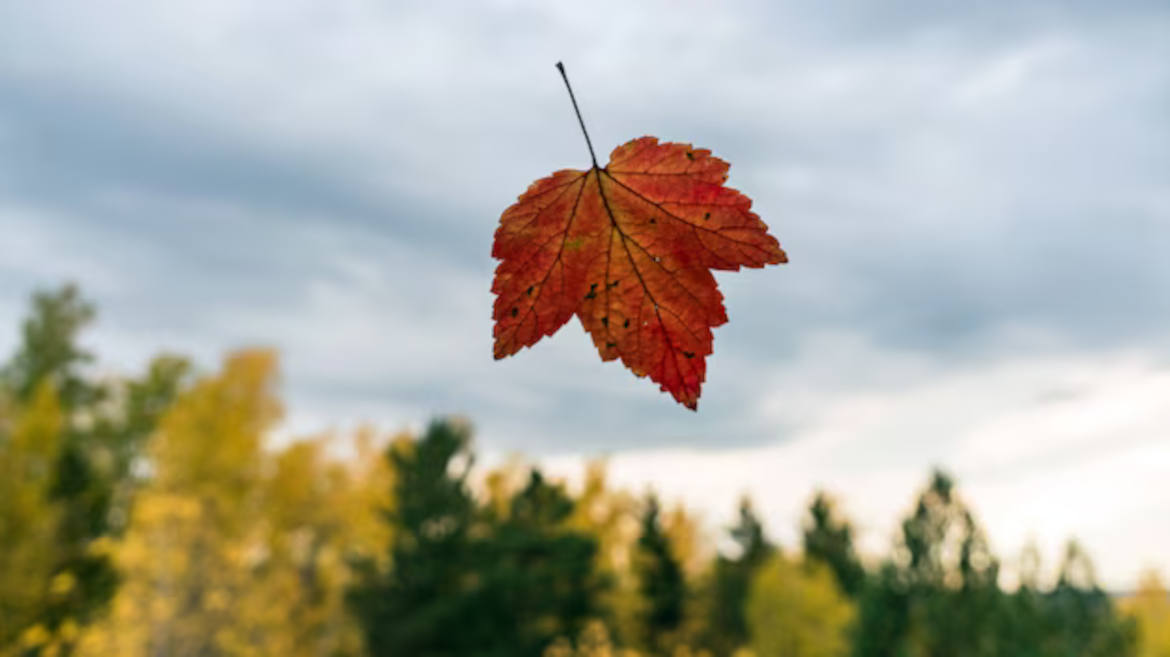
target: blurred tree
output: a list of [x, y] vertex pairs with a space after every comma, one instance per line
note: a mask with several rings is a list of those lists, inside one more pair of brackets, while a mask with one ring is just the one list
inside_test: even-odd
[[1125, 613], [1135, 621], [1137, 630], [1137, 657], [1170, 657], [1170, 595], [1157, 572], [1151, 570], [1145, 573], [1142, 577], [1137, 590], [1123, 605]]
[[290, 601], [274, 595], [249, 597], [267, 556], [260, 533], [264, 527], [262, 438], [281, 414], [274, 392], [276, 360], [271, 353], [251, 350], [228, 358], [220, 375], [201, 380], [179, 397], [162, 420], [149, 445], [151, 477], [138, 493], [125, 536], [112, 550], [125, 579], [106, 620], [84, 634], [78, 651], [83, 655], [117, 655], [129, 657], [156, 655], [243, 655], [294, 654], [294, 628], [289, 628]]
[[999, 654], [995, 626], [999, 611], [998, 564], [971, 512], [955, 493], [952, 478], [941, 472], [935, 472], [929, 484], [920, 496], [911, 515], [902, 522], [901, 538], [892, 561], [883, 567], [861, 600], [856, 652], [860, 655], [929, 655], [941, 657], [961, 657]]
[[684, 607], [687, 593], [683, 569], [673, 552], [671, 543], [663, 529], [660, 519], [660, 508], [657, 498], [651, 494], [646, 500], [641, 522], [642, 530], [638, 540], [636, 557], [633, 564], [637, 577], [643, 606], [639, 614], [640, 634], [639, 639], [641, 647], [647, 653], [657, 655], [669, 655], [679, 638], [676, 634], [684, 619]]
[[1049, 654], [1046, 650], [1049, 632], [1048, 625], [1050, 621], [1046, 616], [1046, 597], [1040, 586], [1041, 574], [1041, 556], [1038, 548], [1033, 544], [1027, 544], [1022, 552], [1019, 562], [1019, 584], [1015, 592], [1004, 596], [1001, 602], [997, 631], [999, 648], [1004, 654], [1019, 655], [1026, 657], [1039, 657]]
[[842, 590], [852, 598], [859, 595], [865, 582], [866, 573], [855, 551], [853, 543], [853, 530], [848, 521], [838, 518], [832, 498], [823, 491], [816, 491], [803, 527], [803, 548], [807, 558], [821, 561], [832, 570]]
[[60, 436], [54, 464], [51, 493], [57, 509], [49, 526], [53, 527], [55, 538], [52, 551], [54, 594], [39, 610], [34, 625], [52, 638], [43, 644], [65, 655], [70, 651], [70, 637], [99, 614], [114, 593], [118, 575], [103, 550], [104, 540], [124, 526], [132, 467], [142, 443], [172, 398], [187, 367], [184, 361], [165, 357], [155, 361], [143, 381], [112, 380], [96, 383], [84, 376], [84, 369], [94, 358], [77, 344], [79, 335], [95, 316], [93, 305], [83, 299], [75, 286], [68, 285], [55, 292], [39, 292], [33, 296], [32, 311], [21, 330], [21, 340], [12, 358], [0, 371], [0, 384], [13, 404], [27, 404], [43, 383], [55, 391], [61, 411]]
[[730, 556], [720, 555], [716, 557], [712, 575], [708, 614], [703, 643], [717, 655], [730, 655], [737, 649], [748, 643], [749, 635], [745, 611], [750, 586], [757, 571], [775, 551], [775, 546], [766, 539], [762, 525], [756, 516], [749, 499], [745, 497], [740, 503], [738, 524], [729, 529], [735, 552]]
[[637, 657], [637, 654], [629, 650], [620, 650], [613, 645], [609, 632], [603, 623], [596, 621], [586, 626], [576, 641], [576, 646], [566, 638], [560, 638], [545, 650], [543, 657]]
[[683, 585], [682, 620], [672, 634], [671, 642], [674, 653], [690, 651], [693, 646], [699, 645], [707, 629], [713, 589], [712, 585], [711, 568], [717, 553], [709, 548], [698, 519], [680, 502], [676, 502], [668, 512], [662, 515], [661, 525], [669, 543], [671, 553], [681, 569]]
[[62, 414], [53, 384], [45, 379], [23, 407], [15, 407], [11, 400], [0, 397], [0, 655], [19, 654], [46, 644], [50, 639], [49, 630], [43, 623], [45, 610], [53, 596], [60, 595], [70, 584], [69, 580], [54, 578], [57, 565], [56, 526], [61, 507], [51, 496], [61, 437]]
[[[92, 424], [98, 404], [104, 399], [107, 390], [84, 379], [81, 369], [92, 360], [92, 355], [77, 345], [77, 336], [94, 318], [94, 307], [82, 298], [76, 286], [68, 285], [55, 292], [39, 292], [33, 295], [31, 312], [21, 328], [21, 340], [14, 355], [0, 373], [0, 379], [18, 404], [27, 403], [44, 382], [56, 393], [61, 411], [59, 446], [56, 453], [51, 493], [59, 512], [54, 516], [55, 540], [51, 554], [56, 594], [39, 609], [34, 623], [41, 634], [56, 635], [62, 627], [72, 633], [79, 622], [86, 622], [108, 601], [116, 584], [116, 573], [105, 556], [90, 549], [91, 543], [105, 532], [112, 487], [99, 470], [89, 450], [87, 426]], [[57, 636], [44, 645], [60, 643], [61, 637]]]
[[191, 369], [189, 361], [181, 357], [164, 354], [152, 359], [141, 378], [120, 380], [110, 384], [111, 412], [96, 418], [87, 442], [92, 461], [102, 464], [112, 490], [109, 509], [107, 514], [108, 530], [115, 536], [125, 529], [132, 494], [141, 482], [143, 471], [135, 468], [145, 463], [144, 446], [179, 393], [187, 384]]
[[394, 536], [389, 569], [380, 569], [366, 562], [361, 568], [362, 580], [351, 590], [350, 601], [360, 620], [372, 655], [538, 655], [558, 636], [577, 634], [589, 617], [598, 613], [598, 597], [605, 581], [596, 574], [597, 540], [570, 526], [575, 504], [559, 485], [549, 484], [538, 471], [531, 471], [526, 486], [508, 496], [506, 484], [489, 485], [489, 502], [481, 509], [468, 492], [467, 478], [471, 460], [468, 428], [459, 422], [434, 422], [419, 442], [390, 451], [395, 477], [395, 508], [388, 516]]
[[[390, 483], [390, 474], [384, 460], [376, 458], [364, 465], [360, 462], [349, 466], [326, 459], [324, 439], [294, 443], [277, 455], [263, 486], [263, 534], [259, 542], [264, 558], [253, 570], [253, 583], [233, 605], [242, 611], [257, 614], [260, 625], [270, 613], [280, 617], [273, 623], [284, 627], [282, 656], [288, 657], [332, 657], [363, 654], [361, 631], [345, 606], [345, 591], [351, 580], [351, 560], [374, 557], [388, 547], [388, 533], [376, 506], [367, 502], [373, 489], [384, 494]], [[247, 634], [240, 632], [236, 654], [248, 654]], [[246, 616], [243, 625], [254, 624]]]
[[1098, 586], [1092, 561], [1074, 540], [1067, 544], [1056, 587], [1045, 597], [1047, 621], [1043, 643], [1048, 655], [1074, 654], [1085, 657], [1122, 657], [1135, 654], [1137, 629], [1132, 620], [1120, 615], [1109, 596]]
[[596, 572], [597, 539], [566, 526], [575, 504], [560, 486], [547, 483], [539, 471], [532, 470], [526, 487], [513, 496], [508, 514], [503, 518], [489, 517], [492, 532], [486, 539], [477, 541], [473, 547], [481, 586], [472, 615], [485, 634], [475, 654], [500, 656], [523, 655], [539, 656], [557, 636], [576, 636], [588, 619], [599, 615], [598, 600], [606, 582]]
[[469, 449], [470, 431], [465, 424], [444, 421], [434, 422], [416, 443], [395, 445], [387, 454], [393, 474], [392, 496], [394, 507], [385, 511], [394, 539], [390, 549], [389, 568], [378, 568], [370, 559], [359, 565], [359, 577], [349, 594], [350, 604], [361, 625], [370, 654], [376, 657], [395, 655], [469, 655], [478, 637], [468, 628], [472, 599], [478, 585], [474, 571], [470, 535], [477, 510], [465, 483], [471, 461]]
[[843, 657], [849, 653], [849, 628], [855, 615], [854, 607], [838, 586], [834, 574], [824, 563], [818, 560], [795, 563], [777, 554], [761, 568], [752, 581], [746, 609], [754, 657]]
[[7, 388], [14, 392], [16, 399], [26, 401], [30, 399], [42, 381], [49, 381], [60, 396], [60, 403], [66, 412], [90, 405], [103, 395], [101, 389], [82, 377], [80, 369], [93, 360], [92, 354], [77, 345], [78, 334], [94, 319], [95, 310], [92, 304], [82, 298], [77, 286], [69, 284], [54, 292], [38, 292], [33, 295], [31, 315], [24, 321], [21, 331], [21, 339], [16, 352], [0, 374]]
[[609, 625], [614, 643], [625, 644], [636, 643], [641, 631], [639, 616], [642, 604], [638, 580], [632, 566], [640, 530], [639, 503], [636, 497], [627, 491], [610, 487], [608, 483], [604, 461], [594, 461], [587, 465], [582, 489], [576, 501], [573, 514], [568, 521], [570, 526], [595, 538], [598, 544], [595, 570], [609, 585], [600, 593], [601, 616]]

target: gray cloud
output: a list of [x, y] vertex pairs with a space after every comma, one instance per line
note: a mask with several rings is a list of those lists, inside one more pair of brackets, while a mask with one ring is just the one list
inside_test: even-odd
[[[1014, 2], [1012, 8], [908, 2], [840, 5], [620, 6], [588, 12], [514, 2], [425, 9], [354, 1], [327, 11], [230, 4], [169, 5], [165, 11], [131, 3], [112, 13], [22, 5], [0, 9], [0, 219], [19, 239], [0, 242], [0, 308], [14, 308], [33, 286], [79, 278], [104, 309], [98, 339], [113, 362], [138, 362], [159, 347], [190, 351], [208, 363], [222, 350], [244, 343], [271, 342], [284, 351], [288, 393], [305, 426], [363, 417], [393, 425], [438, 412], [466, 412], [478, 421], [486, 447], [543, 452], [609, 450], [664, 443], [718, 447], [766, 442], [789, 436], [799, 421], [743, 412], [785, 368], [810, 368], [807, 347], [823, 334], [850, 334], [877, 347], [952, 369], [1039, 349], [1070, 352], [1136, 347], [1163, 353], [1170, 268], [1160, 246], [1170, 242], [1170, 121], [1170, 49], [1164, 38], [1170, 15], [1160, 3]], [[608, 146], [645, 132], [709, 147], [732, 163], [731, 184], [750, 194], [793, 258], [788, 267], [720, 276], [732, 322], [718, 331], [701, 413], [692, 416], [614, 364], [601, 364], [575, 322], [532, 350], [497, 364], [490, 359], [490, 240], [499, 214], [534, 177], [588, 162], [552, 62], [568, 62], [596, 143]], [[856, 388], [854, 372], [815, 376], [808, 371], [825, 398]]]

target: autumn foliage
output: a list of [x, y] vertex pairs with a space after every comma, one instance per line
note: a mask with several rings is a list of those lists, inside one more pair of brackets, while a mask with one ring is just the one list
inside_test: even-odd
[[[436, 421], [420, 434], [382, 435], [369, 431], [292, 440], [277, 433], [282, 412], [276, 354], [261, 349], [235, 353], [215, 372], [173, 356], [159, 356], [138, 376], [81, 367], [92, 360], [77, 338], [95, 312], [74, 288], [38, 295], [14, 354], [0, 362], [0, 657], [401, 657], [752, 657], [932, 655], [1066, 657], [1166, 657], [1170, 643], [1170, 597], [1154, 575], [1119, 604], [1095, 583], [1086, 553], [1072, 545], [1058, 571], [1041, 570], [1039, 555], [1020, 561], [1018, 589], [1005, 591], [997, 582], [1001, 562], [951, 478], [936, 472], [903, 519], [890, 552], [858, 555], [853, 526], [829, 494], [812, 499], [799, 540], [778, 545], [747, 499], [731, 527], [717, 528], [673, 501], [618, 488], [595, 462], [575, 485], [518, 459], [488, 471], [478, 464], [469, 423], [452, 419]], [[771, 507], [799, 502], [783, 496], [762, 499]]]
[[491, 254], [500, 261], [493, 280], [496, 359], [508, 356], [554, 333], [575, 314], [606, 361], [620, 359], [637, 377], [648, 376], [687, 408], [696, 409], [706, 371], [706, 357], [712, 353], [712, 329], [728, 319], [712, 269], [732, 270], [787, 262], [786, 254], [752, 209], [749, 197], [725, 185], [729, 165], [706, 150], [679, 143], [663, 143], [647, 135], [615, 148], [607, 165], [586, 170], [562, 170], [535, 182], [502, 216]]

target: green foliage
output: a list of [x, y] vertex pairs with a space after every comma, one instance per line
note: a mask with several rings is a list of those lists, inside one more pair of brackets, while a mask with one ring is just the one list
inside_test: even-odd
[[658, 500], [653, 494], [647, 497], [641, 520], [641, 533], [638, 539], [635, 566], [638, 582], [638, 591], [642, 597], [643, 607], [639, 620], [641, 648], [650, 654], [668, 654], [676, 638], [675, 633], [682, 624], [687, 591], [682, 568], [662, 527]]
[[734, 548], [711, 557], [702, 547], [698, 522], [682, 507], [664, 513], [653, 494], [642, 504], [629, 492], [609, 487], [600, 463], [589, 468], [579, 493], [517, 465], [488, 477], [483, 497], [471, 475], [470, 428], [457, 420], [435, 421], [421, 437], [400, 437], [380, 458], [368, 432], [359, 437], [356, 459], [333, 460], [328, 436], [272, 450], [265, 438], [281, 415], [274, 353], [250, 350], [229, 357], [221, 372], [195, 379], [185, 359], [160, 355], [140, 377], [92, 376], [92, 357], [77, 341], [95, 312], [74, 287], [36, 294], [17, 349], [0, 371], [0, 657], [87, 657], [197, 654], [209, 657], [512, 656], [700, 656], [839, 655], [913, 657], [1169, 657], [1170, 598], [1155, 577], [1119, 606], [1097, 585], [1088, 556], [1071, 543], [1052, 587], [1042, 587], [1038, 556], [1026, 559], [1016, 591], [999, 586], [999, 561], [949, 476], [935, 472], [902, 523], [892, 554], [868, 571], [854, 550], [852, 526], [823, 491], [814, 496], [803, 526], [801, 560], [780, 557], [746, 500], [730, 533]]
[[390, 457], [396, 476], [393, 495], [397, 507], [386, 515], [395, 537], [388, 571], [379, 572], [369, 562], [362, 567], [366, 582], [352, 590], [351, 603], [366, 633], [371, 655], [539, 655], [558, 636], [575, 635], [596, 611], [596, 600], [604, 584], [595, 571], [596, 539], [567, 526], [575, 504], [559, 486], [550, 485], [534, 470], [525, 488], [513, 496], [504, 515], [477, 504], [467, 489], [469, 432], [466, 425], [445, 421], [434, 423], [417, 443], [391, 450]]
[[482, 597], [474, 615], [490, 624], [483, 631], [494, 639], [485, 639], [479, 654], [517, 655], [540, 655], [548, 644], [558, 636], [575, 636], [581, 631], [586, 620], [600, 613], [597, 602], [605, 581], [595, 573], [596, 540], [591, 536], [567, 529], [565, 524], [573, 511], [574, 503], [561, 487], [547, 483], [538, 471], [532, 470], [527, 486], [513, 497], [509, 514], [504, 518], [490, 518], [490, 536], [476, 544], [477, 568], [482, 584]]
[[469, 433], [466, 427], [444, 422], [433, 423], [417, 443], [393, 448], [388, 455], [395, 476], [391, 498], [396, 506], [386, 514], [395, 538], [390, 554], [391, 569], [379, 573], [371, 562], [363, 563], [361, 579], [366, 580], [350, 593], [351, 603], [366, 636], [366, 643], [371, 655], [466, 655], [475, 643], [464, 623], [470, 614], [476, 583], [469, 534], [473, 523], [475, 507], [466, 484], [467, 468], [452, 473], [454, 459], [468, 456]]
[[91, 303], [83, 299], [76, 285], [66, 285], [56, 292], [39, 292], [33, 295], [31, 315], [23, 322], [20, 346], [0, 375], [6, 387], [15, 393], [15, 397], [21, 401], [29, 401], [40, 382], [49, 381], [57, 393], [66, 412], [92, 404], [101, 394], [100, 388], [82, 377], [81, 368], [93, 360], [93, 356], [77, 344], [78, 335], [95, 317], [95, 309]]
[[808, 515], [803, 530], [803, 548], [807, 558], [821, 561], [831, 569], [841, 589], [852, 598], [858, 596], [865, 583], [866, 574], [853, 545], [853, 530], [848, 522], [837, 517], [832, 498], [823, 491], [817, 491], [809, 508]]
[[796, 563], [778, 554], [770, 560], [753, 579], [746, 608], [746, 613], [751, 633], [751, 646], [756, 657], [845, 657], [849, 651], [848, 630], [855, 614], [853, 605], [838, 586], [833, 572], [819, 560]]
[[971, 512], [954, 491], [953, 481], [943, 472], [935, 472], [926, 488], [919, 497], [912, 514], [903, 521], [900, 541], [893, 560], [882, 567], [877, 577], [862, 598], [856, 651], [860, 655], [933, 655], [963, 657], [998, 654], [994, 626], [1001, 595], [997, 582], [999, 566]]
[[747, 644], [750, 638], [745, 611], [749, 589], [757, 571], [775, 551], [775, 547], [765, 537], [763, 527], [756, 515], [749, 500], [745, 498], [739, 507], [739, 522], [729, 531], [735, 546], [735, 555], [730, 557], [721, 555], [716, 557], [712, 578], [709, 610], [704, 645], [719, 655], [729, 655], [738, 648]]
[[1028, 657], [1100, 656], [1124, 657], [1132, 654], [1135, 646], [1133, 625], [1118, 615], [1107, 595], [1096, 585], [1089, 560], [1074, 544], [1069, 549], [1057, 585], [1047, 593], [1037, 590], [1033, 575], [1025, 575], [1023, 585], [1014, 593], [1005, 593], [998, 585], [998, 564], [972, 514], [955, 493], [952, 479], [936, 471], [910, 516], [902, 522], [902, 538], [894, 558], [884, 563], [862, 593], [855, 653], [860, 656], [881, 655], [978, 657], [1010, 654]]
[[1131, 620], [1118, 616], [1110, 598], [1097, 584], [1091, 560], [1074, 540], [1068, 543], [1056, 587], [1046, 595], [1046, 625], [1048, 630], [1042, 643], [1047, 649], [1047, 655], [1061, 655], [1074, 653], [1088, 657], [1122, 656], [1134, 654], [1136, 645], [1136, 628]]

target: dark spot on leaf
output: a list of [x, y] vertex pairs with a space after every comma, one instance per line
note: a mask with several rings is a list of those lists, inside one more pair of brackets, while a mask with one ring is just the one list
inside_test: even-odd
[[609, 287], [614, 288], [618, 286], [619, 280], [614, 280], [610, 283]]
[[691, 359], [695, 356], [695, 352], [684, 351], [683, 354], [687, 359]]
[[630, 323], [629, 319], [628, 318], [624, 320], [623, 324], [623, 328], [628, 328]]
[[608, 326], [608, 317], [606, 316], [601, 318], [601, 322], [604, 326]]
[[518, 309], [517, 307], [513, 307], [510, 312], [512, 317], [516, 317], [518, 314]]
[[706, 212], [704, 216], [704, 220], [709, 220], [711, 216], [711, 214], [710, 212]]
[[611, 349], [616, 347], [616, 342], [608, 341], [610, 342], [606, 342], [606, 345], [605, 345], [607, 349]]
[[596, 298], [596, 293], [597, 283], [591, 283], [589, 292], [585, 295], [585, 299], [592, 299]]
[[531, 296], [533, 292], [534, 288], [534, 286], [529, 286], [526, 291], [526, 295]]
[[655, 218], [651, 218], [649, 221], [650, 224], [656, 224], [656, 220]]
[[693, 160], [694, 158], [693, 153], [689, 151], [687, 153], [686, 151], [686, 156], [688, 159], [689, 160]]

